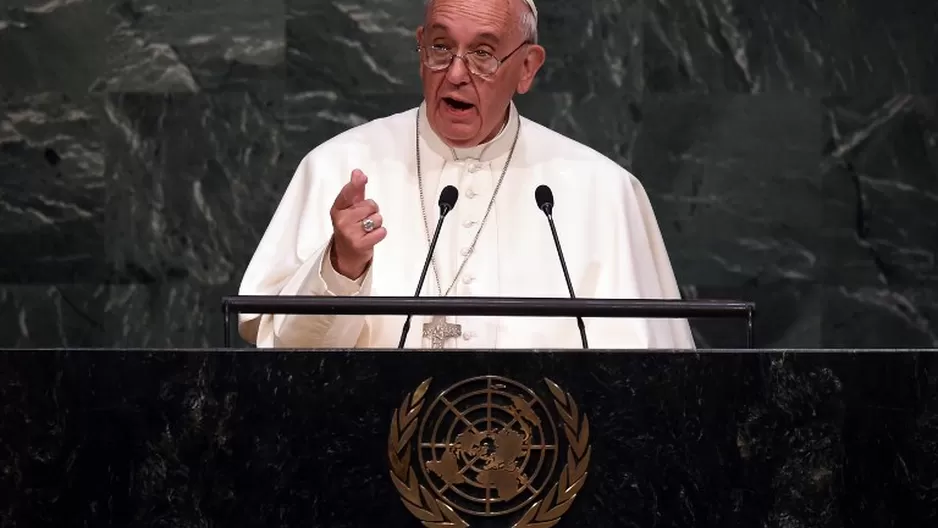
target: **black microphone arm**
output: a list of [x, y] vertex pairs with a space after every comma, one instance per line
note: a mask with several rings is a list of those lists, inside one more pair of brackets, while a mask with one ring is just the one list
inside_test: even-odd
[[[554, 200], [551, 189], [545, 185], [539, 185], [535, 191], [535, 196], [538, 207], [543, 211], [547, 218], [558, 255], [563, 274], [565, 279], [571, 300], [576, 298], [557, 232], [552, 215]], [[576, 317], [583, 348], [588, 349], [588, 342], [585, 329], [585, 325], [581, 316]]]
[[[447, 215], [454, 207], [458, 199], [458, 191], [453, 185], [447, 185], [441, 192], [438, 202], [440, 210], [439, 218], [431, 240], [423, 268], [413, 297], [419, 297], [421, 291], [431, 262], [444, 220]], [[398, 349], [403, 349], [411, 324], [412, 314], [408, 314], [403, 327], [399, 342]]]

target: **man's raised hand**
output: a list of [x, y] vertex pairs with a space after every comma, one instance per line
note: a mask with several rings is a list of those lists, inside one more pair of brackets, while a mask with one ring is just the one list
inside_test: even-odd
[[356, 169], [352, 172], [350, 180], [341, 190], [336, 198], [330, 213], [334, 231], [331, 255], [332, 265], [337, 272], [350, 279], [356, 279], [364, 273], [373, 258], [374, 246], [386, 237], [386, 233], [378, 206], [374, 201], [364, 197], [367, 177], [361, 170]]

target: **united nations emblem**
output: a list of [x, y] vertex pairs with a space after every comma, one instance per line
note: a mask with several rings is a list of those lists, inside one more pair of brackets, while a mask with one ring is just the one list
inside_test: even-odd
[[388, 446], [391, 477], [406, 508], [428, 528], [447, 526], [466, 528], [471, 525], [462, 517], [482, 517], [513, 516], [512, 528], [548, 528], [557, 524], [570, 507], [585, 481], [590, 455], [588, 418], [580, 413], [572, 397], [551, 380], [543, 379], [550, 396], [547, 403], [533, 390], [511, 379], [495, 376], [484, 376], [464, 380], [444, 390], [424, 409], [426, 396], [432, 379], [423, 381], [393, 414]]

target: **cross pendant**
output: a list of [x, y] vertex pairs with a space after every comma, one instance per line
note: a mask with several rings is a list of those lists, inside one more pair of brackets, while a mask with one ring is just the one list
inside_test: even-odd
[[429, 323], [423, 324], [423, 337], [427, 337], [431, 338], [432, 348], [439, 349], [444, 348], [445, 341], [451, 338], [455, 338], [461, 336], [461, 325], [447, 322], [444, 316], [434, 316]]

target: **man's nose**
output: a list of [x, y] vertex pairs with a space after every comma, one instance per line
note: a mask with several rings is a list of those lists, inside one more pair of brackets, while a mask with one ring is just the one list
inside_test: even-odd
[[447, 79], [451, 84], [460, 85], [467, 83], [469, 80], [470, 73], [464, 58], [459, 56], [454, 56], [454, 57], [447, 72]]

